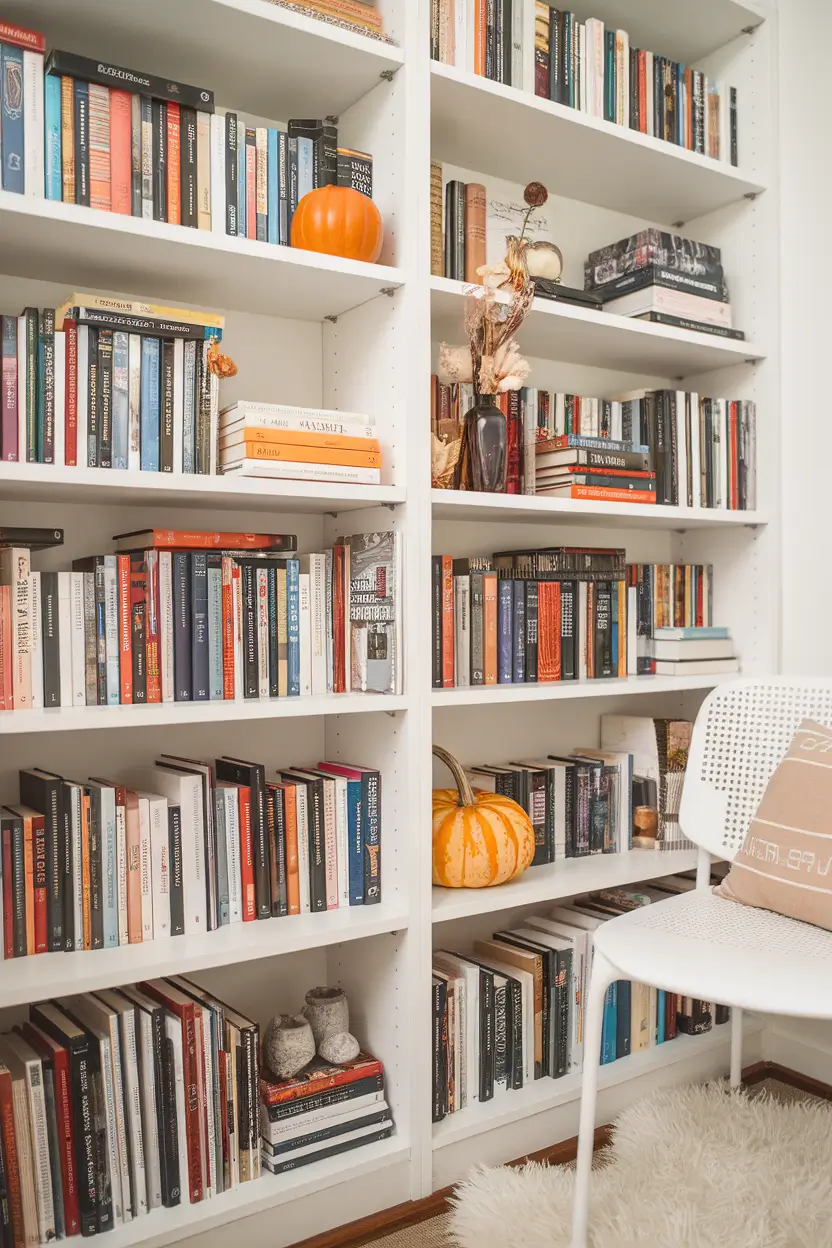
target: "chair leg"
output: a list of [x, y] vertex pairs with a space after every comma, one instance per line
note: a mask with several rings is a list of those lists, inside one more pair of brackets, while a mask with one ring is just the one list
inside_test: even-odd
[[730, 1082], [732, 1088], [740, 1087], [742, 1072], [743, 1011], [737, 1007], [731, 1007], [731, 1030]]
[[572, 1248], [588, 1248], [589, 1201], [595, 1125], [595, 1116], [601, 1049], [604, 1002], [607, 989], [619, 977], [614, 967], [596, 951], [593, 960], [586, 1011], [583, 1053], [583, 1070], [578, 1149], [573, 1211]]

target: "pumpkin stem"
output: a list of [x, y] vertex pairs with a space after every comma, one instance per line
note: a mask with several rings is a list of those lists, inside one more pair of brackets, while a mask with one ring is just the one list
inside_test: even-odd
[[457, 788], [460, 806], [473, 806], [477, 804], [472, 787], [460, 762], [448, 751], [442, 747], [434, 744], [431, 752], [450, 770]]

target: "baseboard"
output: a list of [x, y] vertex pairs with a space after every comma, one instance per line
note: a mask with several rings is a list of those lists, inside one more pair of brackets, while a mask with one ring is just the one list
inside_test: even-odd
[[780, 1030], [775, 1026], [767, 1025], [763, 1034], [763, 1054], [765, 1059], [793, 1072], [797, 1072], [824, 1085], [832, 1070], [832, 1047], [811, 1037], [799, 1036], [788, 1030]]

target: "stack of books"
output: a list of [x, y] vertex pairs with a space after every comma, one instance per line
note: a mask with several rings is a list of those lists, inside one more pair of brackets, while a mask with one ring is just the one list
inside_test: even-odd
[[366, 485], [380, 485], [382, 459], [377, 427], [366, 415], [241, 401], [222, 410], [220, 418], [219, 464], [221, 473], [245, 476], [336, 482]]
[[611, 439], [597, 439], [566, 434], [535, 443], [535, 493], [544, 496], [632, 503], [656, 504], [656, 477], [649, 448], [639, 448], [628, 443]]
[[[593, 932], [612, 917], [696, 887], [693, 875], [661, 879], [630, 889], [614, 889], [583, 895], [544, 914], [525, 916], [521, 925], [495, 931], [491, 939], [475, 940], [466, 953], [438, 949], [433, 956], [432, 1002], [433, 1028], [433, 1122], [442, 1121], [448, 1114], [513, 1093], [540, 1079], [580, 1074], [584, 1061], [584, 1012], [588, 994]], [[618, 981], [607, 992], [603, 1018], [601, 1060], [604, 1065], [674, 1039], [679, 1034], [699, 1035], [729, 1020], [728, 1009], [628, 981]]]
[[658, 630], [679, 630], [672, 639], [665, 631], [664, 636], [674, 643], [691, 629], [694, 636], [705, 636], [697, 630], [713, 630], [713, 565], [689, 564], [629, 564], [626, 570], [627, 584], [635, 594], [636, 667], [639, 674], [655, 674], [657, 670], [653, 647], [653, 641]]
[[523, 46], [524, 6], [521, 0], [495, 0], [489, 4], [479, 4], [472, 0], [431, 0], [430, 51], [432, 59], [510, 86], [523, 87]]
[[385, 1096], [383, 1064], [369, 1053], [361, 1052], [355, 1059], [341, 1066], [332, 1066], [317, 1057], [294, 1079], [278, 1080], [265, 1071], [260, 1082], [261, 1151], [263, 1168], [273, 1174], [280, 1174], [314, 1162], [388, 1138], [394, 1129], [390, 1107]]
[[322, 762], [316, 767], [287, 767], [267, 781], [265, 764], [226, 757], [207, 763], [165, 754], [151, 767], [114, 779], [67, 780], [46, 769], [34, 768], [19, 772], [19, 803], [0, 809], [3, 862], [3, 951], [6, 958], [60, 951], [96, 950], [212, 931], [230, 924], [379, 903], [381, 896], [381, 776], [375, 769]]
[[733, 327], [731, 305], [719, 248], [652, 228], [590, 253], [585, 265], [585, 288], [599, 295], [607, 312], [735, 339], [744, 339], [744, 334]]
[[382, 14], [376, 6], [376, 0], [290, 0], [291, 7], [308, 12], [313, 16], [323, 17], [340, 25], [353, 26], [367, 33], [381, 35], [383, 31], [383, 23]]
[[0, 1081], [6, 1185], [4, 1225], [14, 1243], [41, 1244], [79, 1234], [85, 1237], [112, 1230], [155, 1211], [210, 1199], [260, 1177], [260, 1135], [258, 1118], [259, 1038], [257, 1024], [183, 977], [173, 977], [31, 1005], [28, 1019], [0, 1037]]
[[739, 664], [729, 630], [724, 627], [661, 627], [654, 629], [648, 648], [655, 673], [661, 675], [694, 675], [738, 672]]

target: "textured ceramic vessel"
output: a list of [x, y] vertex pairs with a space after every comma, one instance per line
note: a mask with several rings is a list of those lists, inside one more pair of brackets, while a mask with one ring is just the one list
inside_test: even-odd
[[263, 1043], [263, 1052], [268, 1067], [278, 1079], [290, 1079], [300, 1072], [315, 1055], [316, 1049], [315, 1039], [309, 1021], [301, 1015], [280, 1015], [272, 1019], [266, 1030]]
[[340, 988], [318, 987], [307, 992], [303, 1013], [310, 1025], [319, 1051], [322, 1041], [329, 1035], [349, 1032], [349, 1009], [346, 995]]
[[495, 394], [475, 395], [475, 403], [465, 414], [460, 452], [456, 467], [453, 488], [460, 490], [501, 493], [505, 492], [507, 460], [507, 432], [505, 415], [497, 405]]

